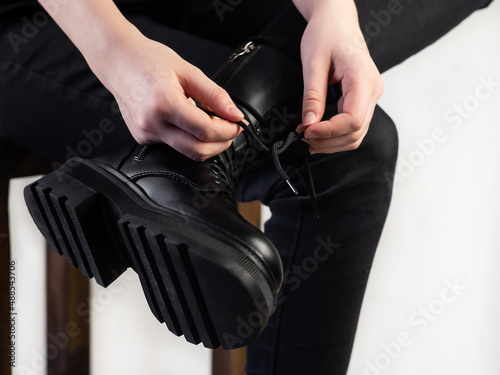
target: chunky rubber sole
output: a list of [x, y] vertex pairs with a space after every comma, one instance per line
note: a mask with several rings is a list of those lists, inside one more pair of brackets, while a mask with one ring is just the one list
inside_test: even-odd
[[247, 248], [237, 240], [204, 223], [199, 223], [157, 205], [123, 176], [91, 161], [75, 158], [69, 161], [58, 170], [27, 186], [24, 192], [26, 203], [37, 226], [47, 240], [73, 267], [78, 267], [85, 276], [94, 279], [106, 288], [130, 266], [137, 272], [148, 303], [155, 317], [177, 335], [184, 335], [187, 341], [211, 348], [221, 347], [228, 349], [244, 346], [258, 336], [276, 306], [276, 287], [265, 264]]

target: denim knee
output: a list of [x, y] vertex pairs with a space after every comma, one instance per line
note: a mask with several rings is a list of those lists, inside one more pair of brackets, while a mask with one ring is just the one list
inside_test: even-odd
[[398, 153], [398, 133], [394, 122], [384, 110], [378, 106], [376, 106], [369, 130], [359, 149], [365, 154], [365, 159], [376, 165], [377, 173], [386, 181], [388, 189], [392, 190], [394, 175]]

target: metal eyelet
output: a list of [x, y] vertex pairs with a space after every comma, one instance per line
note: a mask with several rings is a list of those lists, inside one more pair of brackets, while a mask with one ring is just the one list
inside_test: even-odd
[[210, 168], [212, 172], [216, 175], [220, 173], [220, 168], [216, 165], [212, 164], [211, 166], [210, 164]]

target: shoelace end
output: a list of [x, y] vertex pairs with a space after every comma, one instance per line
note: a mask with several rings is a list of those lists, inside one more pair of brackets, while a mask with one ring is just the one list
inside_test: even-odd
[[298, 195], [299, 192], [298, 191], [295, 187], [288, 178], [287, 180], [286, 178], [286, 181], [288, 185], [292, 191], [295, 195]]
[[313, 199], [313, 208], [315, 215], [316, 219], [320, 220], [319, 210], [318, 208], [316, 199]]

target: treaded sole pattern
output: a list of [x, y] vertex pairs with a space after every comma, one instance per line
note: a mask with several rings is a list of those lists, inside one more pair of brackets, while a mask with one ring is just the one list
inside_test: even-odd
[[[275, 294], [262, 270], [241, 253], [229, 245], [202, 233], [195, 233], [193, 228], [183, 228], [179, 223], [131, 203], [129, 212], [123, 212], [117, 204], [127, 198], [123, 188], [110, 187], [107, 177], [85, 165], [81, 165], [85, 175], [89, 175], [89, 181], [81, 181], [73, 168], [62, 168], [25, 187], [25, 199], [33, 219], [44, 236], [71, 265], [78, 267], [85, 276], [96, 279], [98, 284], [107, 287], [129, 267], [133, 268], [137, 273], [150, 308], [155, 317], [177, 335], [184, 335], [187, 341], [196, 344], [202, 342], [205, 347], [215, 348], [221, 345], [227, 349], [245, 345], [262, 330], [275, 306]], [[261, 324], [253, 328], [253, 332], [241, 338], [241, 323], [250, 313], [257, 313]], [[233, 258], [232, 270], [226, 270], [211, 259], [226, 257]], [[243, 280], [254, 279], [256, 283], [249, 286]], [[251, 276], [239, 278], [238, 274]], [[233, 306], [234, 299], [240, 301]]]

